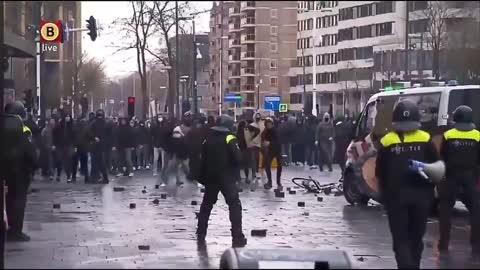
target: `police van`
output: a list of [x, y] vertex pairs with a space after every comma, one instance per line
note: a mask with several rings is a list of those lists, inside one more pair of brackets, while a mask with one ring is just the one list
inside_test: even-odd
[[459, 105], [468, 105], [473, 109], [475, 124], [480, 128], [480, 85], [471, 85], [459, 86], [446, 84], [432, 87], [412, 87], [401, 89], [386, 89], [374, 95], [370, 98], [358, 119], [352, 134], [352, 140], [347, 150], [347, 161], [343, 184], [345, 198], [351, 204], [366, 205], [371, 198], [381, 204], [378, 187], [378, 180], [375, 175], [376, 157], [376, 150], [379, 146], [382, 137], [392, 130], [392, 115], [394, 106], [401, 100], [408, 99], [416, 103], [420, 111], [422, 129], [430, 133], [433, 141], [439, 150], [444, 132], [452, 127], [453, 112]]

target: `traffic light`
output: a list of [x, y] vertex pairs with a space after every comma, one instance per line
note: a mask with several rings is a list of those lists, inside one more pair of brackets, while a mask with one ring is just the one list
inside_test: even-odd
[[128, 97], [128, 114], [129, 118], [132, 118], [134, 116], [135, 112], [135, 97]]
[[95, 41], [97, 37], [97, 30], [96, 21], [94, 17], [93, 16], [89, 16], [91, 17], [87, 20], [87, 27], [89, 30], [89, 32], [87, 33], [90, 37], [92, 41]]

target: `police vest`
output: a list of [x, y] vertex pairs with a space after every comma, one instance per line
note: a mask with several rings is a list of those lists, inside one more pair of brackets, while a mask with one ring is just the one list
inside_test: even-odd
[[444, 142], [442, 146], [442, 157], [446, 163], [447, 168], [454, 169], [468, 170], [475, 169], [479, 162], [480, 140], [480, 132], [475, 129], [468, 131], [461, 131], [454, 128], [449, 130], [444, 133]]

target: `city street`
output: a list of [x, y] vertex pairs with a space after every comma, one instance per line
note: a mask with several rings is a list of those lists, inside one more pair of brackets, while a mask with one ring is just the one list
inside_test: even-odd
[[[214, 208], [210, 222], [206, 251], [198, 251], [195, 239], [196, 214], [199, 210], [202, 194], [199, 188], [188, 184], [178, 189], [173, 186], [155, 189], [155, 180], [148, 171], [131, 178], [117, 178], [108, 185], [95, 185], [35, 182], [28, 203], [25, 230], [33, 239], [29, 243], [6, 243], [6, 268], [218, 268], [220, 255], [231, 243], [228, 208], [220, 194], [218, 207]], [[318, 201], [315, 195], [298, 189], [296, 194], [285, 193], [285, 198], [275, 198], [273, 190], [244, 188], [241, 194], [244, 228], [249, 248], [281, 248], [338, 249], [347, 250], [356, 268], [396, 268], [391, 245], [391, 240], [384, 212], [379, 204], [363, 208], [348, 206], [343, 196], [323, 195], [323, 202]], [[432, 219], [429, 224], [422, 266], [430, 268], [476, 268], [480, 266], [471, 260], [468, 239], [469, 230], [465, 213], [461, 209], [454, 222], [450, 260], [438, 258], [436, 254], [437, 222]], [[301, 167], [291, 167], [284, 170], [284, 186], [293, 187], [290, 179], [294, 176], [311, 176], [327, 183], [339, 178], [338, 169], [330, 175]], [[267, 229], [267, 237], [252, 237], [249, 232], [253, 229]], [[125, 187], [124, 191], [114, 192], [114, 187]], [[305, 207], [298, 207], [297, 202], [305, 202]], [[131, 202], [136, 204], [136, 209], [130, 209]], [[153, 203], [153, 199], [159, 199], [158, 206]], [[163, 200], [161, 194], [168, 194]], [[149, 246], [142, 249], [138, 246]]]

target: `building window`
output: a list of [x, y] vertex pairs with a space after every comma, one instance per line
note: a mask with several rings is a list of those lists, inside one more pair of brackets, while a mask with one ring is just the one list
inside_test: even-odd
[[271, 12], [270, 13], [272, 18], [277, 18], [278, 14], [278, 10], [276, 9], [271, 9]]
[[321, 19], [322, 18], [318, 17], [316, 19], [316, 29], [320, 29], [321, 27]]
[[358, 32], [358, 38], [365, 38], [372, 37], [372, 25], [367, 25], [365, 26], [360, 26]]
[[270, 70], [276, 70], [277, 68], [277, 59], [272, 59], [270, 63]]
[[312, 30], [313, 28], [313, 19], [308, 19], [307, 22], [307, 30]]
[[409, 24], [409, 32], [412, 33], [418, 33], [427, 32], [428, 30], [428, 20], [426, 19], [419, 19], [421, 20], [410, 21]]
[[377, 24], [376, 27], [376, 35], [378, 36], [382, 36], [389, 35], [393, 34], [393, 22], [387, 22], [385, 23]]
[[278, 31], [278, 27], [276, 26], [271, 26], [271, 34], [273, 35], [277, 35]]
[[277, 77], [271, 77], [270, 79], [270, 83], [271, 87], [277, 87], [278, 81]]
[[[392, 13], [394, 10], [395, 1], [383, 1], [376, 3], [376, 15], [384, 14], [388, 13]], [[412, 3], [409, 0], [408, 4]]]
[[277, 52], [278, 48], [278, 44], [276, 43], [272, 43], [270, 44], [271, 46], [271, 52]]

